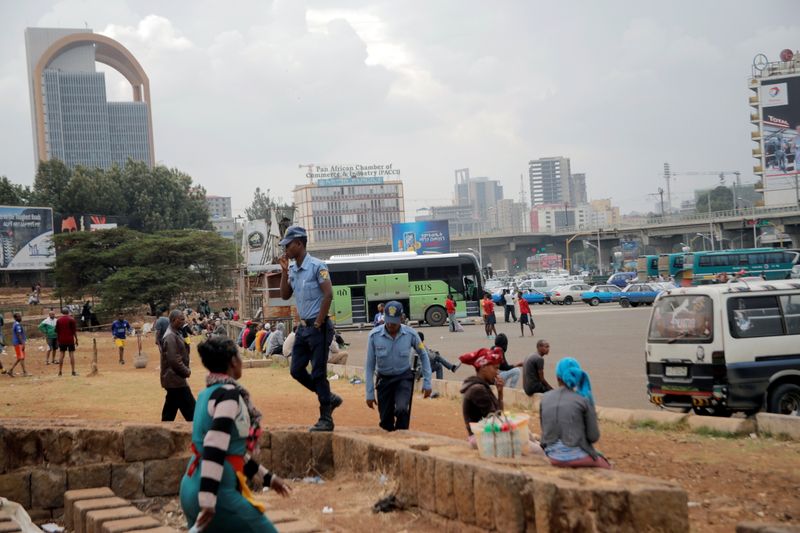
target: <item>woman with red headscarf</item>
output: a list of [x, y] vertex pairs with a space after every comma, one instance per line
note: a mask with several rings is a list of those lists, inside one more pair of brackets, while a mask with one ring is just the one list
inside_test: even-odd
[[[461, 390], [462, 396], [462, 412], [470, 444], [476, 448], [476, 440], [468, 424], [477, 422], [494, 412], [501, 411], [503, 407], [503, 389], [504, 383], [499, 374], [499, 367], [502, 361], [502, 352], [500, 348], [487, 349], [483, 348], [477, 351], [461, 355], [459, 359], [463, 364], [473, 366], [477, 374], [464, 380]], [[491, 385], [495, 385], [497, 389], [497, 396], [492, 392]]]

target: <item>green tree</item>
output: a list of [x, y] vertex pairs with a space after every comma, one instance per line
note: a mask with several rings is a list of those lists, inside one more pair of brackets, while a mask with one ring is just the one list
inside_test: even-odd
[[733, 194], [730, 188], [723, 186], [719, 186], [715, 188], [697, 195], [696, 204], [696, 212], [701, 213], [707, 213], [709, 210], [709, 194], [710, 196], [710, 206], [712, 212], [728, 210], [733, 210]]
[[0, 205], [21, 206], [30, 205], [31, 191], [29, 187], [13, 183], [5, 176], [0, 176]]
[[281, 235], [284, 231], [290, 225], [294, 217], [295, 208], [294, 204], [287, 204], [278, 199], [270, 197], [270, 190], [264, 191], [257, 187], [251, 205], [244, 210], [248, 220], [254, 220], [265, 219], [269, 225], [271, 221], [272, 210], [275, 210], [276, 220], [281, 227]]
[[143, 233], [124, 228], [103, 231], [62, 234], [55, 236], [57, 252], [54, 273], [60, 297], [81, 299], [88, 295], [100, 297], [102, 309], [113, 311], [145, 304], [154, 315], [159, 306], [170, 304], [180, 297], [190, 300], [208, 292], [220, 289], [230, 284], [233, 259], [230, 249], [230, 242], [213, 232], [193, 230], [172, 230], [153, 233]]
[[64, 213], [63, 208], [63, 203], [66, 198], [66, 192], [72, 176], [71, 170], [60, 160], [52, 160], [40, 162], [34, 181], [33, 188], [33, 200], [37, 205], [52, 207], [55, 212]]

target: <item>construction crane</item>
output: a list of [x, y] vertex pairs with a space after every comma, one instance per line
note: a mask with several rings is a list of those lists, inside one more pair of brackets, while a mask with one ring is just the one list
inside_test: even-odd
[[308, 170], [307, 174], [312, 184], [313, 182], [313, 175], [316, 165], [312, 163], [313, 164], [300, 164], [299, 163], [298, 168], [307, 168]]
[[670, 212], [672, 211], [671, 194], [671, 188], [670, 186], [671, 180], [678, 176], [690, 176], [688, 175], [702, 176], [706, 175], [711, 176], [719, 176], [720, 184], [724, 184], [726, 175], [734, 175], [733, 207], [735, 211], [737, 207], [736, 188], [741, 188], [741, 174], [739, 170], [725, 171], [698, 171], [672, 172], [669, 163], [664, 163], [664, 177], [666, 184], [667, 202], [667, 206]]
[[651, 193], [646, 196], [651, 197], [659, 196], [660, 198], [660, 209], [662, 218], [665, 214], [664, 195], [664, 189], [660, 187], [659, 187], [657, 193]]

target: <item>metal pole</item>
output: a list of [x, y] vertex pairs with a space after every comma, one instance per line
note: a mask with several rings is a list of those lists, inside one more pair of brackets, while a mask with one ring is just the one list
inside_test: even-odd
[[598, 264], [599, 272], [601, 276], [603, 275], [603, 271], [601, 255], [600, 240], [600, 231], [598, 228], [597, 239]]
[[478, 239], [478, 243], [479, 249], [478, 249], [480, 265], [481, 269], [483, 269], [482, 252], [482, 247], [481, 238], [479, 234]]
[[714, 239], [713, 218], [711, 214], [711, 202], [710, 204], [711, 189], [710, 189], [707, 196], [708, 206], [708, 211], [710, 219], [709, 218], [709, 223], [711, 247], [712, 251], [715, 251]]

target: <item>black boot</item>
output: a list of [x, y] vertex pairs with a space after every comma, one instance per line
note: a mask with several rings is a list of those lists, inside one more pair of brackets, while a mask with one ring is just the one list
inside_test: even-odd
[[308, 430], [312, 432], [330, 432], [334, 430], [334, 424], [332, 416], [332, 412], [333, 408], [331, 404], [320, 405], [319, 409], [320, 413], [320, 417], [316, 424]]
[[332, 411], [342, 405], [343, 401], [343, 400], [340, 396], [333, 393], [331, 393], [331, 403]]

